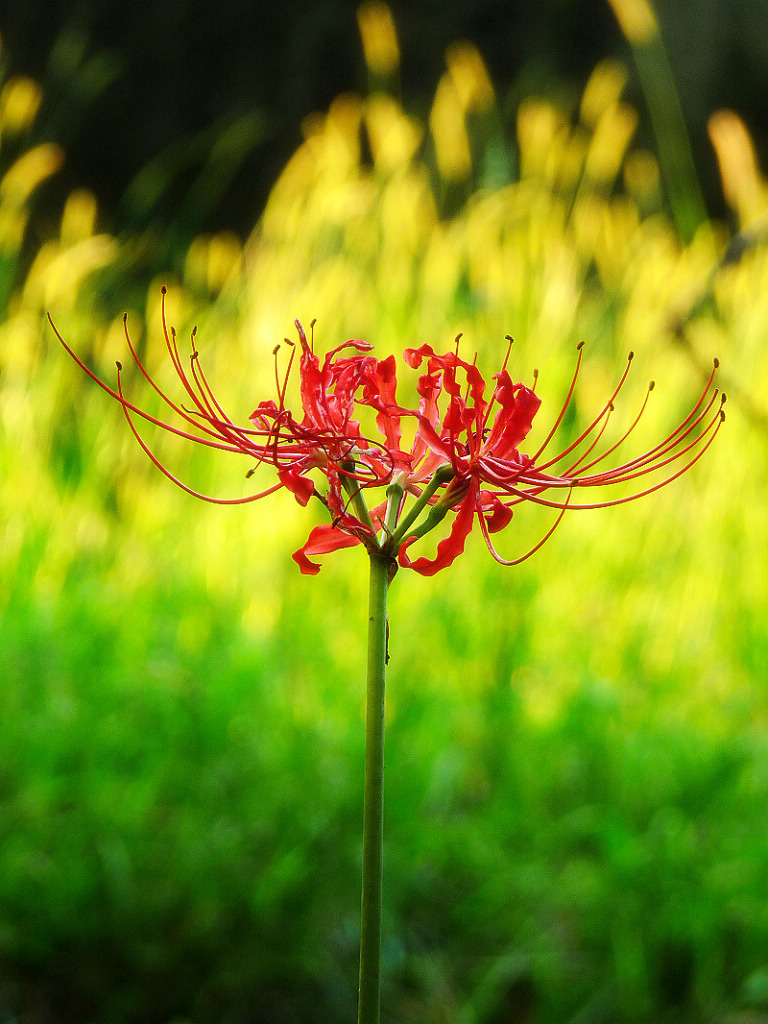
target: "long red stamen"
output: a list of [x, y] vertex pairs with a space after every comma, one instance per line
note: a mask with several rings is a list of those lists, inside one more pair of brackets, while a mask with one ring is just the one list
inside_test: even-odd
[[126, 419], [133, 434], [142, 449], [154, 465], [169, 479], [186, 492], [195, 497], [214, 504], [231, 505], [242, 504], [257, 500], [279, 490], [283, 486], [279, 482], [258, 493], [237, 498], [221, 498], [203, 494], [190, 487], [169, 471], [154, 454], [140, 435], [134, 423], [129, 410], [133, 411], [133, 406], [125, 400], [122, 390], [121, 377], [122, 366], [118, 362], [118, 391], [117, 396], [123, 409]]
[[[624, 371], [614, 391], [601, 410], [577, 438], [556, 456], [539, 467], [545, 469], [555, 465], [576, 449], [597, 426], [604, 417], [608, 416], [614, 405], [615, 401], [627, 378], [634, 355], [635, 354], [630, 351]], [[544, 444], [539, 450], [533, 460], [535, 463], [544, 451], [550, 442], [555, 432], [561, 423], [572, 396], [581, 361], [581, 349], [579, 359], [567, 398], [553, 429]]]
[[504, 339], [508, 341], [508, 345], [501, 369], [501, 372], [504, 372], [507, 368], [508, 362], [511, 352], [514, 341], [513, 337], [510, 335], [506, 335]]
[[161, 319], [165, 343], [178, 377], [193, 402], [202, 413], [203, 410], [197, 395], [186, 375], [178, 349], [175, 329], [168, 327], [166, 315], [166, 290], [164, 286], [161, 290]]
[[[568, 407], [572, 399], [581, 365], [584, 343], [581, 341], [577, 347], [578, 356], [577, 361], [567, 395], [556, 420], [546, 438], [530, 461], [535, 463], [548, 446], [562, 422]], [[535, 380], [539, 376], [536, 373]]]
[[[139, 355], [131, 339], [127, 324], [127, 313], [123, 318], [125, 338], [132, 357], [139, 370], [150, 385], [168, 407], [172, 409], [184, 420], [210, 435], [217, 436], [217, 432], [203, 425], [186, 410], [175, 402], [162, 390], [154, 379], [149, 373]], [[192, 399], [198, 404], [193, 393]]]
[[190, 358], [190, 366], [200, 397], [212, 420], [217, 417], [234, 428], [234, 425], [219, 403], [206, 378], [195, 344], [197, 328], [195, 327], [191, 333], [190, 339], [192, 347]]
[[562, 508], [564, 503], [541, 496], [546, 490], [577, 487], [597, 487], [626, 482], [659, 470], [677, 461], [695, 449], [695, 455], [680, 468], [649, 487], [615, 499], [607, 499], [599, 502], [574, 504], [569, 502], [569, 508], [576, 510], [603, 508], [626, 503], [654, 492], [682, 475], [700, 459], [712, 443], [725, 417], [721, 406], [716, 412], [702, 432], [679, 451], [655, 465], [649, 465], [641, 471], [627, 473], [625, 466], [590, 477], [578, 477], [571, 479], [559, 477], [536, 479], [535, 474], [526, 479], [521, 477], [521, 486], [510, 487], [504, 504], [509, 506], [528, 501], [554, 508]]
[[[672, 444], [660, 446], [654, 457], [645, 456], [631, 462], [614, 471], [608, 471], [604, 474], [598, 474], [593, 478], [587, 478], [589, 485], [599, 486], [604, 482], [626, 481], [655, 472], [678, 460], [699, 444], [701, 440], [714, 425], [719, 426], [720, 409], [701, 434], [697, 435], [682, 448], [678, 448], [679, 444], [695, 427], [714, 403], [714, 397], [707, 409], [687, 431]], [[659, 458], [671, 451], [673, 453], [664, 459]]]
[[[229, 451], [239, 451], [239, 449], [222, 441], [215, 441], [182, 430], [142, 410], [108, 385], [93, 371], [80, 358], [65, 341], [55, 326], [49, 314], [48, 317], [51, 326], [62, 345], [82, 370], [104, 391], [133, 413], [171, 433], [218, 450]], [[168, 404], [184, 418], [198, 428], [198, 422], [168, 401]], [[217, 437], [212, 430], [207, 432], [212, 435]]]
[[[652, 380], [647, 389], [641, 407], [633, 421], [621, 437], [604, 452], [591, 462], [585, 461], [594, 450], [607, 425], [610, 415], [606, 416], [603, 425], [593, 442], [565, 472], [565, 476], [573, 476], [577, 471], [581, 474], [587, 471], [602, 461], [623, 445], [639, 423], [647, 405], [651, 393], [655, 386]], [[614, 411], [612, 406], [610, 412]]]
[[540, 540], [524, 554], [515, 559], [509, 560], [505, 559], [498, 554], [491, 540], [484, 514], [481, 509], [478, 509], [478, 515], [484, 540], [489, 551], [496, 561], [507, 567], [518, 565], [525, 561], [541, 548], [553, 534], [570, 506], [569, 501], [572, 490], [571, 487], [565, 502], [561, 505], [559, 513], [554, 523]]
[[[704, 420], [715, 404], [719, 393], [718, 388], [714, 390], [707, 404], [696, 417], [692, 418], [701, 405], [712, 381], [711, 377], [702, 395], [694, 408], [670, 434], [655, 446], [629, 462], [620, 467], [628, 479], [631, 471], [636, 470], [642, 470], [680, 446], [683, 442]], [[605, 455], [594, 461], [591, 465], [596, 465], [614, 449], [610, 449]], [[657, 466], [650, 468], [657, 468], [665, 463], [659, 462]], [[682, 452], [678, 452], [673, 458], [679, 457]], [[592, 467], [582, 467], [582, 474], [585, 469]], [[632, 475], [641, 475], [637, 472]], [[634, 429], [634, 423], [630, 429]]]

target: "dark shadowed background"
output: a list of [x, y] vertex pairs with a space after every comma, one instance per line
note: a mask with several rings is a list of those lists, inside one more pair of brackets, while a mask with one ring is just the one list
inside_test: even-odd
[[[269, 187], [300, 138], [300, 120], [346, 89], [365, 89], [365, 69], [357, 34], [355, 0], [284, 0], [281, 4], [228, 0], [161, 0], [140, 4], [126, 0], [29, 0], [0, 3], [3, 63], [9, 71], [29, 73], [43, 82], [47, 101], [38, 131], [54, 130], [67, 151], [67, 166], [58, 185], [62, 190], [80, 185], [92, 188], [121, 228], [138, 215], [124, 195], [135, 174], [156, 157], [191, 171], [224, 128], [238, 117], [252, 116], [251, 144], [222, 196], [206, 214], [208, 227], [248, 231], [259, 213]], [[408, 106], [425, 108], [431, 100], [449, 42], [466, 37], [480, 48], [511, 118], [521, 91], [578, 88], [599, 59], [610, 54], [632, 59], [606, 0], [547, 0], [539, 5], [515, 0], [394, 0], [392, 7], [402, 46], [401, 85]], [[703, 183], [713, 213], [720, 213], [715, 165], [706, 136], [706, 120], [714, 108], [734, 107], [747, 122], [763, 154], [768, 140], [768, 3], [763, 0], [661, 0], [657, 6]], [[631, 100], [642, 103], [638, 90]]]

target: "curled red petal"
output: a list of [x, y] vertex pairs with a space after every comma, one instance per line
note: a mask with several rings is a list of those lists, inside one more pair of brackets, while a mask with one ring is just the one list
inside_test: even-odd
[[513, 515], [512, 509], [502, 503], [497, 496], [485, 491], [480, 491], [480, 505], [483, 512], [485, 524], [489, 533], [495, 533], [506, 527], [511, 520]]
[[[340, 362], [340, 360], [335, 360], [335, 356], [347, 348], [352, 348], [360, 353], [364, 353], [372, 351], [374, 347], [371, 343], [360, 339], [350, 339], [331, 350], [325, 355], [324, 365], [327, 369], [335, 362]], [[357, 357], [346, 357], [354, 359]]]
[[315, 575], [319, 573], [321, 566], [310, 560], [309, 556], [314, 556], [353, 546], [361, 542], [359, 538], [346, 533], [332, 525], [324, 524], [312, 529], [304, 546], [292, 555], [293, 560], [298, 564], [302, 574]]
[[396, 362], [393, 355], [382, 361], [374, 361], [364, 385], [363, 403], [377, 409], [377, 425], [385, 439], [386, 447], [391, 451], [399, 449], [401, 444], [401, 415], [398, 410], [396, 400]]
[[438, 543], [435, 558], [431, 560], [423, 556], [411, 562], [406, 550], [417, 538], [409, 538], [400, 548], [398, 555], [399, 564], [405, 568], [410, 568], [422, 575], [430, 576], [447, 567], [463, 552], [466, 539], [472, 528], [476, 506], [478, 490], [477, 482], [473, 480], [470, 485], [467, 494], [460, 505], [449, 535]]
[[499, 458], [513, 458], [517, 456], [517, 448], [530, 431], [533, 419], [541, 404], [540, 398], [530, 389], [522, 384], [513, 384], [506, 370], [496, 375], [497, 383], [494, 393], [494, 399], [501, 406], [495, 416], [491, 431], [484, 445], [485, 451]]
[[418, 368], [421, 364], [423, 358], [435, 355], [434, 351], [430, 345], [426, 344], [418, 348], [406, 348], [404, 351], [404, 360], [407, 365], [412, 368]]
[[286, 469], [278, 470], [278, 477], [281, 483], [294, 495], [301, 506], [305, 507], [314, 493], [315, 488], [312, 480], [302, 475], [295, 470], [290, 468]]

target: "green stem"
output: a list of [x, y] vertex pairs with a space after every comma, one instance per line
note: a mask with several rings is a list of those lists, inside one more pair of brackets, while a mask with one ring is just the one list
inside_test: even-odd
[[403, 486], [398, 482], [393, 481], [387, 488], [386, 494], [387, 498], [387, 504], [384, 524], [385, 540], [393, 536], [397, 525], [397, 521], [404, 493]]
[[371, 551], [370, 564], [367, 695], [363, 846], [363, 861], [358, 1024], [380, 1024], [381, 943], [382, 939], [383, 794], [385, 681], [387, 654], [387, 619], [386, 604], [391, 562], [389, 558]]
[[399, 545], [405, 537], [411, 526], [417, 519], [441, 484], [446, 482], [452, 478], [454, 474], [453, 468], [449, 465], [441, 465], [436, 471], [432, 478], [426, 486], [408, 514], [403, 518], [393, 536], [393, 542], [395, 546]]
[[[374, 526], [359, 483], [353, 476], [349, 476], [342, 474], [341, 479], [342, 485], [349, 496], [351, 504], [358, 519], [371, 529], [371, 533], [375, 534]], [[342, 468], [346, 470], [348, 473], [353, 474], [355, 468], [353, 460], [346, 463], [342, 463]]]

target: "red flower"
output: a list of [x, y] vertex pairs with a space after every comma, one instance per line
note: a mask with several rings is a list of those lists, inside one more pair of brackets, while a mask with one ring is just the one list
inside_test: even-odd
[[[387, 443], [396, 444], [400, 436], [386, 410], [394, 393], [394, 358], [381, 362], [365, 354], [373, 347], [363, 341], [350, 341], [326, 355], [322, 368], [308, 343], [301, 325], [296, 321], [301, 345], [301, 395], [304, 417], [298, 422], [284, 403], [293, 357], [293, 343], [285, 339], [292, 350], [287, 370], [282, 381], [277, 377], [277, 401], [264, 401], [251, 413], [249, 426], [236, 425], [219, 404], [200, 364], [193, 331], [189, 369], [185, 371], [174, 329], [166, 327], [165, 288], [162, 292], [162, 322], [167, 349], [186, 398], [175, 402], [153, 380], [132, 344], [124, 317], [126, 339], [131, 354], [141, 373], [181, 422], [176, 425], [147, 413], [127, 398], [122, 386], [122, 365], [118, 361], [116, 390], [100, 379], [66, 343], [49, 317], [53, 330], [69, 354], [100, 387], [120, 402], [134, 435], [155, 466], [187, 492], [208, 501], [227, 504], [250, 502], [285, 487], [305, 506], [314, 493], [341, 515], [347, 515], [340, 493], [343, 481], [354, 481], [357, 488], [387, 483], [394, 463], [386, 444], [365, 439], [352, 415], [356, 393], [361, 387], [367, 404], [379, 409]], [[257, 463], [246, 475], [251, 476], [265, 462], [276, 470], [279, 481], [260, 491], [238, 498], [221, 498], [200, 494], [175, 477], [148, 448], [135, 425], [138, 416], [169, 432], [214, 449], [245, 455]], [[308, 473], [319, 467], [329, 480], [329, 495], [320, 495]], [[333, 358], [350, 347], [356, 354], [350, 357]]]
[[[490, 402], [484, 398], [485, 384], [476, 366], [460, 359], [456, 351], [439, 357], [428, 345], [405, 353], [406, 362], [417, 368], [426, 359], [427, 373], [420, 378], [419, 391], [422, 397], [413, 452], [417, 477], [420, 463], [433, 475], [436, 463], [450, 468], [435, 493], [432, 515], [441, 518], [449, 510], [457, 512], [449, 535], [438, 544], [435, 558], [410, 559], [408, 549], [426, 530], [397, 531], [399, 564], [428, 576], [451, 564], [463, 547], [476, 517], [490, 553], [503, 565], [518, 564], [537, 550], [551, 535], [567, 509], [599, 508], [626, 502], [656, 490], [677, 478], [699, 459], [714, 438], [724, 417], [716, 388], [712, 388], [717, 361], [698, 402], [677, 428], [656, 446], [625, 463], [609, 468], [601, 468], [636, 428], [654, 385], [650, 384], [640, 412], [620, 439], [596, 455], [597, 448], [614, 408], [614, 402], [627, 377], [632, 355], [613, 395], [586, 429], [558, 454], [547, 454], [573, 395], [583, 353], [579, 345], [577, 365], [566, 400], [547, 437], [534, 454], [521, 454], [519, 447], [528, 434], [541, 401], [531, 388], [511, 382], [505, 363], [494, 379], [496, 383]], [[504, 559], [496, 552], [490, 536], [508, 524], [515, 506], [525, 500], [560, 510], [557, 519], [539, 543], [517, 559]], [[572, 501], [573, 490], [628, 483], [637, 488], [617, 497], [601, 496], [592, 501]], [[442, 417], [438, 411], [438, 398], [443, 390], [449, 398]], [[650, 476], [639, 486], [634, 482]]]
[[[648, 451], [616, 467], [601, 468], [636, 428], [653, 385], [632, 425], [617, 442], [595, 454], [629, 370], [629, 364], [609, 401], [585, 430], [557, 454], [547, 454], [573, 394], [581, 362], [581, 349], [567, 398], [544, 442], [533, 455], [520, 452], [541, 403], [534, 390], [511, 380], [504, 361], [489, 399], [478, 367], [460, 358], [457, 350], [440, 356], [428, 345], [404, 351], [405, 364], [414, 369], [427, 365], [417, 381], [418, 409], [407, 409], [396, 402], [396, 359], [376, 360], [367, 342], [351, 340], [329, 352], [321, 363], [298, 320], [301, 419], [286, 406], [286, 394], [296, 350], [292, 342], [286, 373], [279, 375], [275, 348], [277, 400], [262, 401], [250, 416], [248, 427], [235, 424], [219, 404], [201, 367], [194, 344], [185, 371], [173, 330], [167, 330], [163, 290], [163, 326], [167, 348], [188, 404], [174, 401], [150, 377], [125, 330], [129, 349], [142, 374], [180, 421], [178, 426], [150, 415], [124, 396], [120, 363], [115, 390], [85, 365], [54, 329], [65, 348], [92, 379], [120, 403], [139, 444], [158, 468], [188, 493], [212, 502], [231, 504], [256, 500], [285, 486], [303, 507], [315, 496], [327, 508], [331, 521], [313, 529], [303, 547], [293, 555], [303, 572], [314, 574], [321, 568], [311, 557], [358, 544], [428, 576], [451, 564], [461, 551], [476, 518], [491, 555], [504, 565], [516, 564], [537, 550], [556, 528], [566, 509], [603, 507], [628, 501], [664, 486], [687, 470], [712, 443], [723, 417], [712, 375], [694, 409], [669, 436]], [[154, 454], [138, 432], [136, 416], [214, 450], [243, 454], [255, 462], [248, 476], [265, 463], [273, 468], [278, 480], [265, 489], [239, 498], [218, 498], [200, 494], [178, 479]], [[510, 522], [515, 505], [527, 500], [558, 510], [557, 518], [541, 541], [519, 558], [507, 560], [497, 554], [490, 537]], [[449, 533], [438, 543], [435, 557], [410, 559], [410, 547], [450, 513], [455, 514]], [[629, 493], [573, 502], [573, 491], [629, 483]], [[403, 419], [416, 422], [410, 451], [401, 448]], [[386, 487], [386, 499], [370, 509], [365, 499], [368, 489]], [[372, 437], [361, 428], [360, 415], [373, 419], [380, 437]]]

